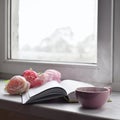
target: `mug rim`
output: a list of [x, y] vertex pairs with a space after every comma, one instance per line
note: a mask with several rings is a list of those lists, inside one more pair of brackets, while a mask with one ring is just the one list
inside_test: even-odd
[[106, 87], [78, 87], [76, 90], [76, 92], [89, 93], [99, 93], [110, 92], [110, 89]]

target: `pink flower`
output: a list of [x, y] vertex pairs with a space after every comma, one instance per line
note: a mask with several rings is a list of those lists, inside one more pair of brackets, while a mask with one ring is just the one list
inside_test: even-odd
[[19, 75], [15, 75], [17, 76], [13, 76], [9, 81], [5, 88], [5, 90], [10, 94], [14, 94], [12, 95], [17, 94], [21, 94], [27, 91], [28, 91], [29, 87], [30, 87], [30, 83], [28, 81], [27, 82], [25, 78]]
[[35, 86], [33, 84], [34, 80], [38, 77], [38, 73], [35, 71], [31, 69], [27, 69], [29, 70], [25, 70], [22, 75], [30, 84], [30, 88], [31, 87]]
[[48, 75], [48, 79], [47, 77], [48, 81], [54, 80], [60, 82], [61, 80], [61, 73], [58, 71], [53, 69], [49, 69], [44, 72], [44, 73]]
[[31, 81], [30, 85], [31, 83], [30, 88], [32, 88], [42, 86], [44, 83], [44, 79], [40, 79], [42, 78], [38, 75], [38, 76], [35, 80]]
[[43, 73], [39, 75], [39, 79], [43, 81], [43, 84], [50, 81], [49, 79], [50, 79], [49, 75], [47, 73]]

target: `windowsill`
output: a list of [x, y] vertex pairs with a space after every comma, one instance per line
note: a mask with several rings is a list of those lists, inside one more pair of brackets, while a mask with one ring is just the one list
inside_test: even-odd
[[49, 120], [49, 119], [56, 120], [57, 117], [57, 120], [65, 120], [72, 119], [77, 120], [81, 119], [88, 120], [106, 120], [104, 119], [112, 120], [116, 120], [120, 118], [120, 113], [119, 115], [120, 107], [120, 101], [119, 103], [120, 97], [120, 93], [118, 92], [114, 92], [111, 94], [111, 98], [112, 102], [109, 102], [105, 104], [102, 108], [98, 109], [83, 109], [79, 103], [53, 103], [39, 104], [27, 105], [23, 105], [22, 106], [21, 101], [19, 96], [7, 96], [1, 93], [3, 89], [0, 84], [0, 92], [0, 109], [2, 109], [12, 111], [19, 114], [19, 113], [25, 115], [25, 114], [29, 116], [33, 116]]

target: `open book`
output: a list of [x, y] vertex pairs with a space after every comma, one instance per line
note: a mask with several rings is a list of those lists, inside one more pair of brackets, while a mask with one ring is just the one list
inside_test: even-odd
[[64, 80], [59, 83], [56, 81], [51, 81], [39, 87], [33, 88], [32, 88], [27, 92], [22, 95], [22, 102], [23, 104], [32, 103], [41, 102], [48, 101], [54, 99], [60, 98], [64, 98], [70, 102], [77, 102], [77, 100], [75, 94], [75, 90], [79, 87], [92, 87], [93, 85], [88, 83], [82, 82], [71, 80]]

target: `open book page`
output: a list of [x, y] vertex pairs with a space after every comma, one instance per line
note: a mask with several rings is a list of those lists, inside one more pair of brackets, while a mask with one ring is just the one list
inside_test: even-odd
[[[40, 96], [41, 98], [37, 98], [42, 100], [42, 99], [43, 96], [45, 100], [46, 98], [47, 100], [47, 96], [52, 97], [56, 97], [55, 96], [57, 97], [57, 94], [59, 97], [61, 91], [61, 95], [64, 91], [63, 90], [64, 88], [56, 81], [51, 81], [45, 84], [40, 87], [33, 88], [29, 89], [29, 91], [22, 95], [22, 100], [23, 104], [27, 102], [28, 100], [32, 98], [32, 100], [36, 99], [38, 99], [36, 98]], [[39, 96], [35, 96], [38, 94], [41, 94]], [[52, 92], [52, 96], [51, 94]], [[44, 97], [45, 95], [46, 97]], [[53, 95], [54, 93], [54, 96]]]
[[62, 86], [56, 81], [51, 81], [45, 84], [40, 87], [32, 88], [29, 90], [29, 93], [30, 97], [31, 97], [44, 91], [51, 88], [56, 87], [61, 87], [62, 89]]
[[63, 80], [60, 84], [62, 85], [60, 86], [64, 86], [63, 87], [66, 91], [68, 95], [70, 102], [77, 102], [75, 94], [75, 90], [79, 87], [93, 87], [93, 85], [88, 83], [78, 81], [72, 80]]

